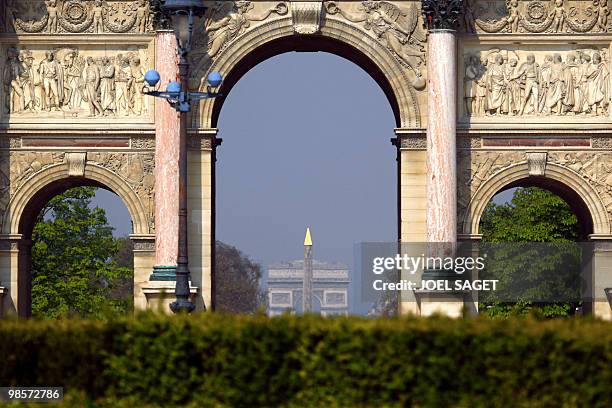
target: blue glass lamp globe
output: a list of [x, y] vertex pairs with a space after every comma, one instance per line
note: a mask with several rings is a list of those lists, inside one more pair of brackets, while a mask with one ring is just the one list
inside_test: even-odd
[[168, 84], [166, 88], [166, 92], [171, 93], [180, 93], [181, 91], [181, 87], [180, 83], [176, 82], [177, 81], [173, 81], [169, 83]]
[[155, 70], [151, 70], [147, 71], [144, 77], [145, 80], [147, 84], [151, 87], [155, 87], [160, 80], [160, 74]]
[[215, 71], [209, 74], [207, 80], [208, 78], [208, 83], [213, 87], [217, 87], [222, 83], [223, 79], [222, 75], [219, 72]]

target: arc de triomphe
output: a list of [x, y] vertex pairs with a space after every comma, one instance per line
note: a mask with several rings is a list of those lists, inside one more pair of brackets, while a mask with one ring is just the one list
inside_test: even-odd
[[[248, 70], [269, 57], [290, 51], [328, 51], [348, 59], [365, 69], [382, 86], [396, 119], [399, 185], [398, 189], [399, 239], [404, 242], [479, 240], [479, 221], [486, 204], [498, 191], [517, 186], [544, 186], [566, 199], [579, 217], [583, 241], [595, 241], [593, 313], [611, 319], [610, 303], [602, 293], [612, 286], [612, 150], [611, 67], [612, 20], [608, 0], [427, 0], [423, 1], [208, 1], [209, 11], [196, 25], [190, 87], [202, 88], [208, 71], [220, 71], [226, 79], [220, 91], [226, 95]], [[154, 67], [166, 78], [176, 78], [175, 41], [159, 12], [158, 0], [4, 0], [0, 12], [1, 83], [0, 96], [0, 291], [4, 313], [29, 314], [31, 232], [37, 214], [50, 198], [70, 187], [89, 185], [110, 189], [121, 197], [133, 219], [135, 307], [155, 307], [163, 291], [171, 291], [174, 284], [162, 270], [176, 265], [178, 198], [176, 151], [179, 119], [168, 105], [143, 96], [144, 72]], [[215, 164], [217, 122], [224, 100], [203, 101], [189, 119], [188, 186], [189, 256], [194, 298], [198, 308], [214, 306], [213, 268]], [[405, 301], [400, 305], [403, 312], [425, 313], [420, 302]], [[466, 299], [441, 304], [449, 314], [456, 314]]]

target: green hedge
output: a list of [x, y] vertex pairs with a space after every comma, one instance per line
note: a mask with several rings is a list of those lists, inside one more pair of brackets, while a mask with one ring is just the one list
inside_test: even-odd
[[323, 319], [313, 316], [297, 318], [234, 317], [211, 314], [175, 317], [144, 314], [135, 318], [110, 321], [0, 321], [0, 386], [64, 386], [74, 406], [84, 406], [84, 399], [96, 400], [96, 406], [286, 407], [612, 407], [612, 323], [577, 319], [546, 321], [515, 319], [500, 321], [403, 318], [386, 320], [350, 318]]

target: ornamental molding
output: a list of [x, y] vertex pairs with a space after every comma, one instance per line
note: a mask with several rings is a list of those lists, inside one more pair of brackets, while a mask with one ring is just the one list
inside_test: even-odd
[[545, 152], [527, 152], [526, 154], [528, 167], [528, 171], [530, 176], [545, 176], [546, 167], [548, 154]]
[[149, 0], [3, 0], [5, 4], [4, 10], [0, 11], [0, 32], [23, 34], [39, 34], [43, 33], [56, 35], [67, 34], [148, 34], [154, 33], [154, 14]]
[[609, 17], [610, 13], [610, 0], [466, 0], [464, 18], [462, 24], [464, 31], [470, 33], [509, 34], [592, 34], [606, 33], [610, 31], [612, 21]]
[[291, 8], [294, 30], [297, 34], [306, 35], [311, 35], [319, 32], [324, 10], [323, 6], [323, 2], [321, 0], [317, 1], [291, 1]]

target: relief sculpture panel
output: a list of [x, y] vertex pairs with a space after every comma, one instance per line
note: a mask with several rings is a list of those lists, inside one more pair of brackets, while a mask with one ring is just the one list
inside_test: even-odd
[[103, 33], [112, 34], [124, 34], [129, 33], [144, 34], [153, 32], [153, 20], [149, 0], [3, 0], [6, 4], [4, 10], [0, 11], [1, 29], [5, 32], [13, 32], [19, 34], [36, 34], [40, 33], [57, 34], [69, 34], [88, 33], [99, 34]]
[[610, 31], [610, 0], [465, 0], [465, 18], [464, 27], [465, 31], [481, 33], [544, 34], [570, 33], [574, 34], [593, 33], [604, 33]]
[[559, 117], [569, 121], [598, 122], [610, 120], [610, 55], [608, 46], [596, 45], [582, 45], [571, 49], [534, 47], [527, 51], [511, 48], [464, 48], [462, 55], [460, 94], [461, 99], [459, 103], [462, 120], [470, 122], [500, 120], [511, 120], [515, 116], [521, 116], [526, 121], [555, 121]]
[[98, 47], [89, 46], [85, 49], [81, 46], [50, 47], [35, 45], [23, 45], [15, 46], [7, 44], [2, 50], [4, 58], [0, 67], [2, 77], [0, 116], [1, 122], [20, 123], [38, 122], [42, 119], [51, 120], [71, 120], [75, 119], [104, 120], [109, 118], [141, 121], [151, 121], [152, 112], [151, 101], [143, 94], [147, 90], [144, 80], [144, 73], [153, 66], [154, 61], [148, 46], [125, 46], [113, 51], [107, 50], [102, 44]]

